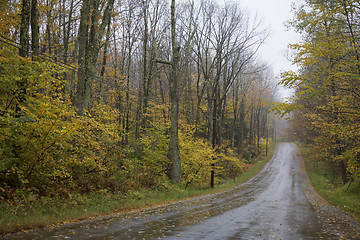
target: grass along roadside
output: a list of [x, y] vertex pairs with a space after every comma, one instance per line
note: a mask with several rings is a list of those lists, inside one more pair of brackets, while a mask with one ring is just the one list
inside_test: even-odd
[[0, 234], [10, 233], [22, 230], [26, 231], [30, 229], [39, 228], [54, 225], [59, 225], [86, 219], [148, 207], [162, 205], [169, 203], [228, 190], [250, 179], [260, 172], [266, 163], [271, 159], [275, 147], [271, 147], [268, 156], [260, 156], [252, 161], [248, 171], [240, 175], [234, 180], [229, 180], [218, 185], [214, 189], [208, 188], [204, 189], [188, 188], [185, 189], [183, 185], [173, 185], [168, 182], [163, 183], [164, 187], [164, 191], [144, 189], [136, 191], [131, 191], [126, 194], [114, 194], [105, 191], [91, 194], [73, 196], [69, 199], [43, 197], [39, 199], [28, 197], [24, 200], [19, 202], [15, 205], [11, 205], [0, 202]]
[[303, 144], [298, 144], [303, 157], [305, 161], [306, 170], [310, 178], [312, 184], [316, 191], [325, 199], [332, 205], [336, 206], [343, 211], [353, 216], [356, 221], [360, 224], [360, 182], [348, 183], [344, 185], [338, 185], [332, 184], [332, 178], [329, 173], [329, 169], [326, 162], [323, 160], [316, 160], [314, 159], [312, 150], [307, 146]]

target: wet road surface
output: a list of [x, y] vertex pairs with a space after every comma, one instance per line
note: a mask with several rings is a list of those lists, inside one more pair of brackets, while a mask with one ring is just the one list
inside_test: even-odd
[[358, 227], [354, 221], [343, 214], [343, 218], [336, 219], [341, 213], [336, 209], [328, 205], [316, 195], [310, 186], [302, 165], [302, 160], [297, 151], [296, 145], [291, 143], [281, 143], [277, 148], [272, 159], [256, 177], [238, 187], [228, 191], [167, 205], [162, 207], [157, 207], [80, 222], [52, 228], [38, 230], [4, 237], [8, 238], [35, 239], [242, 239], [246, 240], [253, 239], [337, 239], [358, 239]]

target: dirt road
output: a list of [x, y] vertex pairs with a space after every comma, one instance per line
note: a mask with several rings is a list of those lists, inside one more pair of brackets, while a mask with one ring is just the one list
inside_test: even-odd
[[32, 239], [167, 239], [274, 239], [292, 239], [297, 240], [304, 239], [359, 239], [359, 227], [353, 220], [329, 205], [316, 195], [309, 184], [307, 176], [304, 171], [302, 160], [298, 153], [296, 145], [291, 143], [283, 143], [278, 146], [272, 159], [258, 175], [246, 183], [234, 189], [222, 193], [206, 196], [161, 207], [153, 208], [129, 213], [105, 217], [96, 220], [86, 221], [49, 229], [44, 229], [22, 234], [12, 235], [11, 238]]

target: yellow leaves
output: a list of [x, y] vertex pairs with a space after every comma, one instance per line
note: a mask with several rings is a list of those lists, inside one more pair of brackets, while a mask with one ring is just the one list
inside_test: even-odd
[[302, 82], [302, 78], [298, 74], [293, 71], [286, 71], [281, 73], [281, 79], [278, 84], [284, 85], [285, 86], [289, 88], [295, 88], [299, 86]]
[[[121, 138], [118, 134], [119, 126], [117, 119], [118, 113], [107, 106], [100, 106], [96, 107], [84, 117], [77, 117], [70, 101], [63, 100], [62, 89], [63, 80], [53, 76], [59, 76], [61, 72], [54, 67], [35, 62], [30, 62], [22, 69], [23, 60], [15, 59], [7, 62], [0, 74], [0, 84], [5, 86], [0, 93], [2, 99], [10, 98], [9, 102], [0, 101], [1, 109], [8, 109], [1, 118], [0, 143], [2, 161], [0, 165], [0, 171], [9, 173], [7, 184], [47, 189], [43, 191], [57, 191], [56, 186], [61, 185], [65, 189], [73, 186], [75, 179], [86, 179], [96, 183], [100, 182], [98, 178], [107, 173], [112, 167], [113, 160], [118, 158], [120, 154], [116, 147]], [[17, 92], [18, 86], [14, 78], [21, 80], [26, 75], [27, 82], [26, 101], [16, 103], [16, 98], [11, 100], [13, 92]], [[21, 116], [14, 116], [15, 105], [21, 112]], [[12, 166], [17, 166], [14, 170], [8, 168]], [[82, 175], [94, 172], [98, 174]]]
[[279, 116], [284, 117], [294, 111], [302, 108], [302, 106], [291, 102], [285, 102], [283, 103], [273, 103], [270, 110], [273, 111], [275, 111]]
[[354, 146], [353, 148], [344, 153], [343, 158], [343, 159], [347, 164], [347, 169], [348, 171], [351, 175], [354, 180], [360, 180], [360, 147], [358, 146]]
[[[283, 74], [280, 84], [291, 87], [296, 89], [295, 100], [290, 104], [279, 104], [274, 108], [282, 113], [294, 111], [294, 124], [302, 137], [311, 142], [323, 158], [327, 158], [334, 162], [346, 162], [348, 172], [355, 177], [359, 176], [359, 157], [355, 150], [359, 144], [359, 138], [353, 129], [359, 129], [359, 119], [360, 113], [358, 107], [359, 97], [358, 93], [353, 93], [359, 86], [359, 76], [358, 71], [359, 61], [356, 40], [344, 22], [344, 17], [348, 17], [350, 22], [358, 22], [354, 15], [344, 12], [344, 7], [351, 8], [355, 7], [349, 2], [345, 3], [332, 2], [333, 6], [328, 8], [327, 2], [306, 2], [306, 8], [298, 8], [296, 18], [291, 24], [303, 33], [303, 42], [290, 46], [296, 52], [294, 63], [300, 66], [300, 70], [298, 74], [290, 72]], [[353, 27], [354, 34], [358, 36], [358, 31]]]
[[231, 149], [227, 149], [224, 153], [221, 153], [219, 157], [218, 156], [220, 169], [220, 174], [223, 178], [227, 179], [228, 178], [233, 178], [237, 177], [240, 173], [244, 172], [246, 168], [246, 163], [245, 165], [244, 160], [239, 158]]
[[1, 1], [0, 8], [0, 32], [7, 37], [11, 37], [11, 33], [14, 28], [15, 30], [17, 26], [18, 14], [15, 10], [16, 8], [16, 4], [10, 3], [10, 1]]
[[[214, 149], [207, 143], [200, 139], [197, 139], [193, 136], [191, 126], [186, 126], [185, 124], [185, 129], [179, 133], [179, 138], [180, 150], [182, 162], [182, 178], [185, 183], [191, 182], [199, 185], [208, 184], [210, 178], [211, 164], [215, 162], [216, 153]], [[190, 131], [186, 131], [187, 128]]]
[[182, 130], [179, 134], [179, 140], [182, 165], [182, 179], [185, 184], [194, 184], [198, 186], [208, 185], [210, 181], [210, 175], [213, 168], [212, 164], [215, 164], [215, 170], [218, 176], [225, 178], [232, 178], [240, 173], [244, 170], [245, 166], [242, 159], [239, 159], [231, 149], [213, 149], [210, 144], [201, 139], [194, 137], [194, 128], [190, 125], [184, 124]]

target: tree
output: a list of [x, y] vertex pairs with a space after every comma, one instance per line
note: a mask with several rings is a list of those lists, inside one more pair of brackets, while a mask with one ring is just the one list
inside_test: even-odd
[[[213, 169], [212, 186], [223, 179], [234, 178], [245, 170], [244, 157], [248, 160], [264, 152], [266, 126], [268, 122], [266, 101], [271, 97], [265, 68], [257, 63], [254, 57], [266, 34], [256, 25], [249, 25], [248, 18], [236, 3], [218, 3], [214, 1], [198, 1], [128, 0], [124, 1], [104, 0], [44, 0], [24, 0], [19, 5], [17, 1], [5, 1], [6, 6], [0, 5], [0, 26], [7, 38], [22, 43], [16, 49], [1, 36], [0, 109], [1, 124], [0, 133], [0, 158], [5, 163], [0, 166], [0, 190], [5, 192], [8, 199], [24, 190], [41, 195], [61, 195], [90, 192], [105, 188], [124, 193], [132, 189], [164, 187], [160, 180], [168, 175], [172, 182], [201, 187], [208, 187]], [[356, 37], [355, 25], [350, 21], [352, 28]], [[17, 56], [18, 48], [22, 57]], [[22, 7], [21, 16], [17, 14]]]
[[21, 15], [20, 38], [20, 56], [25, 57], [27, 57], [29, 54], [29, 40], [30, 42], [29, 33], [30, 13], [31, 5], [30, 0], [23, 0], [22, 2]]
[[359, 69], [358, 44], [355, 36], [360, 33], [354, 29], [354, 24], [358, 22], [357, 16], [359, 3], [355, 1], [306, 1], [304, 6], [300, 6], [296, 12], [295, 18], [292, 22], [292, 26], [303, 35], [304, 43], [293, 44], [292, 48], [297, 51], [293, 62], [301, 67], [300, 73], [288, 72], [283, 73], [282, 83], [287, 86], [296, 88], [295, 98], [287, 104], [283, 104], [281, 110], [287, 113], [294, 110], [294, 123], [295, 131], [318, 149], [327, 160], [335, 178], [339, 177], [342, 183], [346, 183], [349, 178], [359, 178], [358, 163], [359, 160], [358, 147], [359, 140], [355, 135], [354, 129], [359, 124]]
[[36, 0], [32, 0], [31, 3], [31, 28], [32, 44], [31, 46], [32, 54], [36, 56], [39, 54], [39, 35], [38, 16], [38, 1]]
[[177, 45], [176, 38], [176, 30], [175, 7], [175, 0], [171, 0], [171, 34], [172, 56], [172, 60], [171, 65], [172, 69], [170, 79], [169, 77], [170, 95], [170, 116], [171, 121], [170, 130], [170, 138], [168, 156], [171, 162], [170, 172], [170, 176], [171, 180], [175, 183], [181, 183], [181, 163], [179, 145], [178, 129], [179, 107], [179, 57], [180, 46]]
[[[21, 57], [28, 57], [30, 52], [29, 42], [30, 40], [29, 34], [30, 24], [31, 26], [31, 43], [32, 56], [38, 55], [39, 49], [39, 34], [38, 27], [37, 4], [37, 0], [24, 0], [22, 1], [21, 14], [20, 39], [20, 49], [19, 53]], [[18, 83], [18, 90], [17, 99], [20, 104], [26, 101], [26, 92], [28, 81], [24, 75]], [[21, 108], [17, 107], [16, 113], [19, 117], [21, 113]]]
[[[78, 47], [79, 45], [78, 55], [79, 73], [78, 78], [76, 100], [75, 105], [81, 115], [85, 109], [89, 109], [91, 104], [92, 88], [92, 82], [95, 75], [95, 69], [101, 42], [106, 26], [108, 26], [111, 19], [112, 10], [114, 5], [114, 0], [109, 0], [102, 3], [107, 5], [101, 6], [99, 0], [91, 1], [87, 0], [83, 0], [78, 37]], [[99, 10], [104, 8], [101, 25], [98, 23], [99, 17]]]

